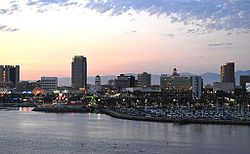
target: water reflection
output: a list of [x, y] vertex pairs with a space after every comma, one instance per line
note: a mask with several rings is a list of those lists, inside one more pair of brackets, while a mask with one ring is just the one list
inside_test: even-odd
[[34, 107], [19, 107], [19, 111], [26, 112], [31, 112]]

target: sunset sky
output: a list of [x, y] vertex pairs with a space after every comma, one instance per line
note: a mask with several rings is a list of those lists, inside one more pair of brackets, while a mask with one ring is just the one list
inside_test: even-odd
[[42, 76], [51, 76], [66, 77], [70, 76], [72, 58], [76, 55], [83, 55], [87, 57], [88, 63], [88, 75], [93, 76], [98, 74], [102, 75], [106, 75], [132, 72], [136, 73], [145, 71], [153, 74], [170, 73], [174, 66], [178, 68], [179, 72], [188, 72], [196, 74], [207, 72], [219, 72], [219, 66], [228, 61], [236, 61], [236, 70], [245, 70], [250, 69], [250, 0], [13, 0], [0, 0], [0, 64], [19, 64], [21, 68], [21, 80], [34, 80], [38, 79]]

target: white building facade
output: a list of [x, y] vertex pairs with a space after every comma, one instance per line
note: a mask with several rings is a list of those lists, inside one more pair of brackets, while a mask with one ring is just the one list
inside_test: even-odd
[[58, 78], [56, 77], [41, 77], [41, 87], [44, 91], [49, 92], [51, 92], [57, 89], [58, 87]]

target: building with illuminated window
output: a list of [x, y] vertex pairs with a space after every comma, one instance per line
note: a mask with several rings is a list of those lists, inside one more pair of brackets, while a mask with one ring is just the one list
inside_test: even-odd
[[18, 65], [0, 65], [0, 86], [3, 87], [15, 87], [16, 85], [20, 80], [20, 66]]
[[163, 96], [164, 97], [169, 100], [184, 100], [182, 101], [189, 100], [200, 99], [202, 94], [203, 81], [201, 77], [199, 76], [181, 76], [177, 73], [177, 69], [175, 68], [173, 72], [172, 76], [164, 74], [161, 75], [160, 82], [161, 91]]

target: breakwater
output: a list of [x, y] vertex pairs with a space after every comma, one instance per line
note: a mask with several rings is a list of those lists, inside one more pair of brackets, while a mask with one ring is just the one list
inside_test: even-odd
[[110, 109], [105, 108], [101, 108], [77, 107], [35, 107], [32, 111], [48, 112], [57, 113], [100, 113], [108, 115], [115, 118], [130, 120], [144, 121], [155, 122], [162, 122], [175, 123], [180, 125], [187, 124], [213, 124], [232, 125], [243, 125], [250, 126], [250, 121], [238, 120], [222, 120], [208, 119], [204, 119], [184, 118], [186, 117], [180, 118], [176, 118], [156, 117], [136, 116], [124, 114], [122, 114]]
[[132, 120], [144, 121], [157, 122], [166, 122], [180, 124], [180, 125], [185, 124], [214, 124], [231, 125], [245, 125], [250, 126], [250, 121], [232, 120], [216, 120], [200, 119], [196, 119], [180, 118], [176, 119], [176, 118], [155, 117], [136, 116], [121, 114], [112, 110], [108, 109], [100, 109], [100, 112], [108, 115], [112, 117], [123, 119]]

